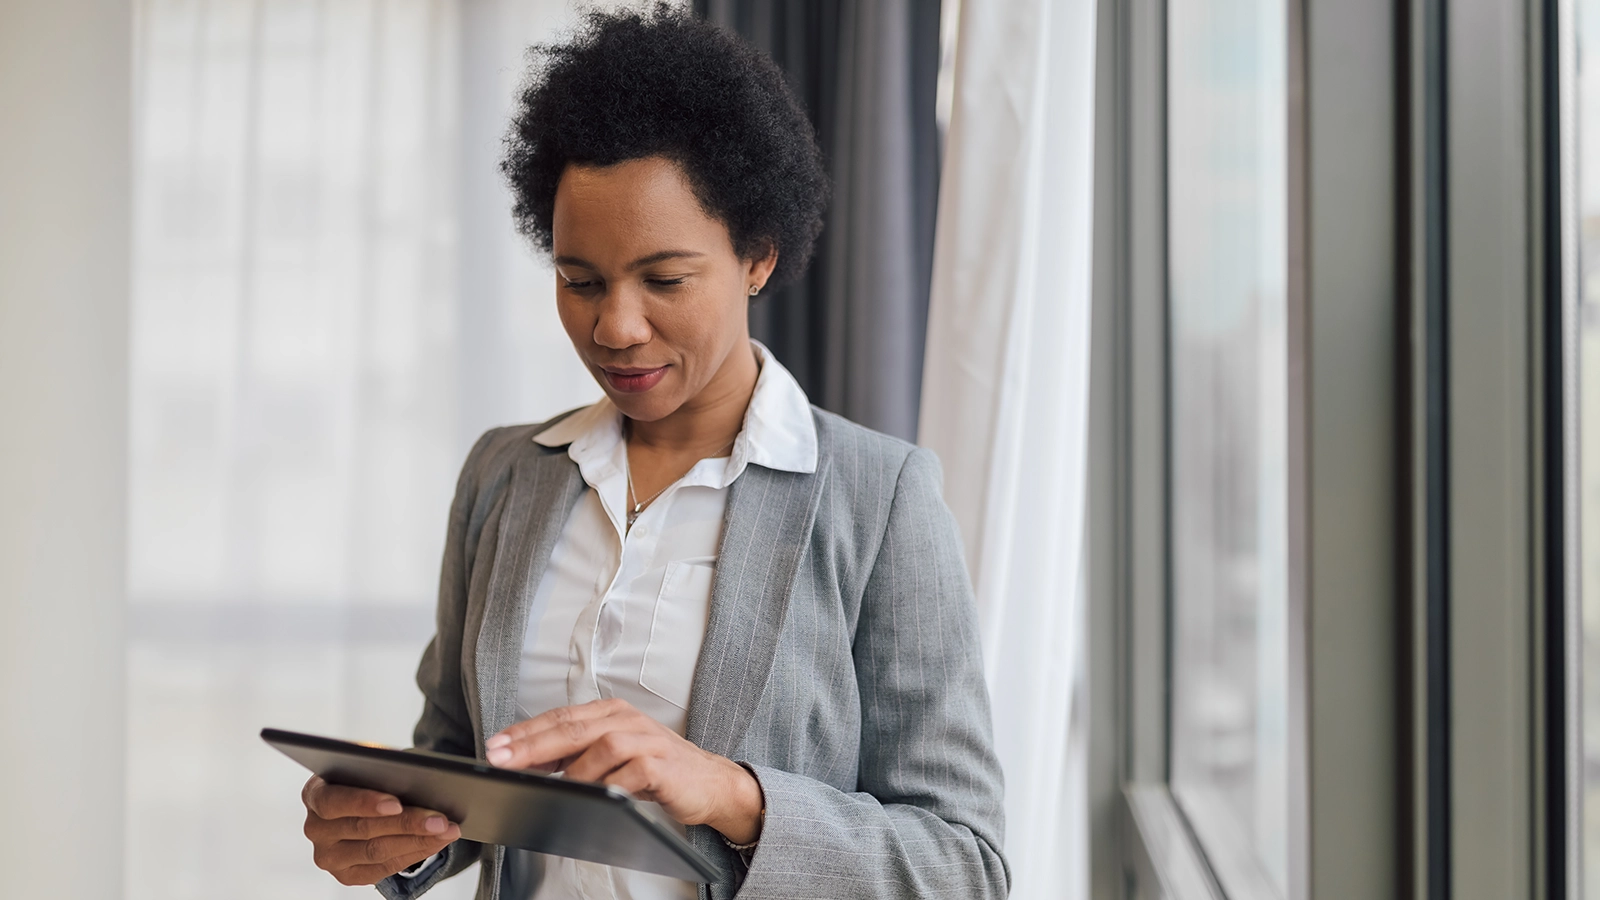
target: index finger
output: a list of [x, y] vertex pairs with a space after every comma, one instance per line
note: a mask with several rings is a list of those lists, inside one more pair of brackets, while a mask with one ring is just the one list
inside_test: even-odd
[[333, 819], [351, 817], [377, 817], [398, 815], [404, 810], [398, 799], [391, 795], [366, 789], [330, 784], [318, 777], [308, 782], [303, 794], [303, 799], [307, 809], [322, 819]]
[[547, 730], [560, 729], [570, 732], [581, 732], [584, 723], [609, 716], [631, 707], [626, 701], [610, 698], [569, 706], [555, 708], [528, 719], [509, 726], [490, 738], [486, 745], [490, 750], [517, 740], [521, 740]]
[[[627, 715], [633, 708], [622, 702], [597, 715], [590, 709], [586, 715], [569, 715], [555, 716], [547, 723], [539, 723], [537, 718], [521, 724], [528, 726], [545, 725], [523, 729], [520, 735], [513, 737], [510, 731], [503, 732], [489, 743], [486, 757], [491, 764], [503, 768], [545, 770], [579, 756], [596, 742], [612, 732], [638, 729], [640, 719], [653, 723], [641, 714]], [[551, 713], [578, 712], [583, 707], [568, 707]]]

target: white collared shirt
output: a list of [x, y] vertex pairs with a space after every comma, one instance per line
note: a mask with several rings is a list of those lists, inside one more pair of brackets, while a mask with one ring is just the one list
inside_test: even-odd
[[[783, 471], [813, 473], [817, 465], [817, 438], [809, 400], [790, 373], [759, 343], [752, 341], [761, 369], [744, 421], [729, 456], [702, 460], [652, 502], [627, 528], [627, 457], [620, 412], [607, 398], [572, 415], [534, 437], [547, 448], [566, 445], [587, 486], [567, 520], [534, 596], [522, 652], [518, 703], [525, 718], [558, 707], [618, 696], [680, 734], [684, 734], [694, 671], [708, 620], [712, 583], [729, 488], [751, 463]], [[544, 877], [535, 897], [595, 900], [659, 900], [696, 897], [696, 887], [689, 882], [565, 858], [547, 857]]]

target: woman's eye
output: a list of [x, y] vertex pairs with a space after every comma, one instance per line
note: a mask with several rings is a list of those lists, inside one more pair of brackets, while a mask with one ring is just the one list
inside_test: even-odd
[[671, 279], [647, 279], [648, 283], [660, 286], [669, 286], [680, 285], [684, 283], [686, 279], [685, 276]]
[[594, 286], [596, 282], [592, 281], [579, 281], [563, 279], [563, 287], [570, 289], [585, 289]]

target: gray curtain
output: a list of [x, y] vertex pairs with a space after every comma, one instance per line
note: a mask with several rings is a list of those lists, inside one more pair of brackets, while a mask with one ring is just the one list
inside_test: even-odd
[[939, 0], [695, 0], [697, 13], [737, 32], [776, 60], [811, 115], [833, 184], [833, 198], [812, 265], [803, 280], [757, 299], [751, 311], [752, 334], [771, 348], [817, 404], [880, 431], [915, 441], [931, 274], [939, 164], [939, 139], [934, 107], [939, 58]]

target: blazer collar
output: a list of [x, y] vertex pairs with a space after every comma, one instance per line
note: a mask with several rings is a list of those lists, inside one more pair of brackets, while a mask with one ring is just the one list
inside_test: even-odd
[[581, 494], [583, 484], [578, 468], [566, 454], [547, 451], [531, 445], [515, 462], [498, 520], [499, 532], [486, 595], [484, 615], [476, 643], [476, 669], [479, 707], [480, 743], [516, 721], [516, 700], [522, 644], [532, 599], [566, 521]]
[[[829, 470], [827, 455], [819, 453], [814, 472], [790, 472], [753, 464], [730, 486], [706, 632], [697, 664], [686, 733], [688, 739], [710, 752], [733, 757], [743, 740], [771, 672], [796, 573], [808, 545]], [[565, 453], [531, 446], [515, 462], [498, 521], [500, 525], [475, 658], [481, 741], [515, 722], [521, 646], [533, 597], [558, 539], [585, 485], [575, 462]]]
[[[703, 749], [737, 760], [771, 673], [798, 568], [808, 548], [829, 466], [825, 453], [814, 473], [795, 473], [751, 465], [730, 489], [706, 632], [697, 663], [688, 712], [686, 738]], [[732, 856], [718, 835], [706, 826], [689, 827], [687, 837], [718, 868], [719, 876], [701, 897], [728, 897], [736, 880]]]
[[[821, 453], [814, 472], [787, 472], [752, 464], [730, 487], [706, 633], [698, 659], [685, 737], [708, 751], [736, 759], [772, 671], [795, 577], [809, 543], [829, 468], [827, 456]], [[531, 448], [515, 462], [498, 521], [500, 526], [481, 626], [470, 665], [477, 672], [479, 754], [489, 737], [515, 722], [521, 644], [534, 594], [562, 530], [584, 487], [578, 466], [567, 454]], [[735, 879], [729, 854], [711, 829], [699, 826], [688, 829], [688, 839], [719, 867], [716, 897]]]
[[793, 473], [752, 466], [730, 488], [721, 546], [714, 578], [708, 622], [691, 692], [686, 738], [710, 752], [733, 757], [740, 748], [771, 672], [798, 565], [807, 550], [829, 468], [825, 456], [814, 473]]

